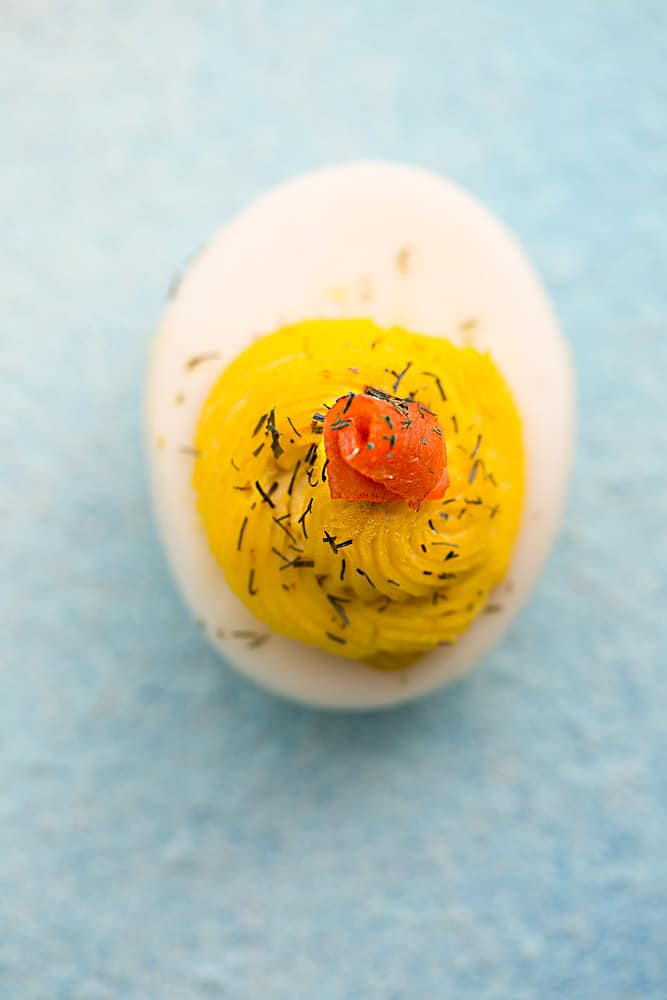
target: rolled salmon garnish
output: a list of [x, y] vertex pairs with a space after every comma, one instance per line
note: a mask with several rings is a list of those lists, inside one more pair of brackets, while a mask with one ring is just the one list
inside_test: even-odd
[[378, 390], [370, 389], [364, 394], [350, 393], [338, 399], [326, 415], [324, 421], [324, 444], [328, 461], [328, 480], [331, 498], [382, 503], [402, 500], [416, 510], [424, 500], [442, 499], [449, 485], [445, 437], [436, 414], [418, 401], [393, 397]]

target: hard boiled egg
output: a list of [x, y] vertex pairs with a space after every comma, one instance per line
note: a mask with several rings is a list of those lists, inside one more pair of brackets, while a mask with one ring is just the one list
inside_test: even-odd
[[[485, 208], [453, 184], [421, 169], [389, 163], [360, 163], [331, 168], [305, 175], [270, 192], [229, 223], [200, 251], [173, 289], [153, 350], [147, 393], [147, 442], [154, 500], [160, 533], [174, 577], [195, 618], [230, 665], [273, 691], [304, 703], [332, 708], [365, 709], [392, 705], [424, 694], [457, 677], [475, 665], [501, 637], [528, 596], [554, 541], [567, 485], [573, 436], [573, 382], [570, 356], [542, 287], [513, 237]], [[509, 385], [523, 421], [527, 484], [522, 520], [510, 572], [495, 596], [492, 614], [481, 614], [454, 646], [434, 648], [406, 670], [382, 671], [269, 632], [231, 591], [209, 548], [197, 508], [192, 482], [195, 430], [202, 405], [223, 368], [255, 339], [278, 328], [312, 318], [366, 316], [385, 328], [396, 325], [489, 352]]]

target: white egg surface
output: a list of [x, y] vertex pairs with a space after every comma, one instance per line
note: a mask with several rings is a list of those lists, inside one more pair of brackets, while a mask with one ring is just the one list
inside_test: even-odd
[[[469, 670], [499, 640], [531, 591], [555, 538], [567, 486], [573, 437], [573, 378], [568, 350], [538, 279], [510, 233], [473, 198], [443, 178], [414, 167], [385, 163], [358, 163], [312, 172], [276, 189], [237, 216], [202, 249], [173, 289], [152, 353], [147, 392], [147, 443], [157, 521], [172, 572], [196, 620], [230, 665], [275, 692], [303, 703], [332, 708], [364, 709], [388, 706], [423, 695]], [[233, 594], [211, 552], [197, 509], [192, 480], [195, 430], [202, 406], [223, 368], [258, 337], [304, 319], [364, 316], [384, 327], [396, 325], [489, 352], [508, 383], [522, 419], [526, 462], [526, 491], [521, 524], [509, 574], [495, 594], [488, 613], [482, 613], [452, 646], [435, 648], [400, 672], [379, 670], [271, 632]]]

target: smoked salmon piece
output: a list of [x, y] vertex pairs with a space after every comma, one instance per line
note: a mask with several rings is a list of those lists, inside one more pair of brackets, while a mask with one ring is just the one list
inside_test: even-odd
[[424, 500], [443, 498], [449, 484], [444, 433], [436, 415], [419, 401], [395, 397], [370, 386], [364, 394], [350, 393], [338, 399], [325, 416], [323, 429], [325, 450], [328, 459], [327, 476], [331, 498], [382, 503], [402, 500], [416, 510]]

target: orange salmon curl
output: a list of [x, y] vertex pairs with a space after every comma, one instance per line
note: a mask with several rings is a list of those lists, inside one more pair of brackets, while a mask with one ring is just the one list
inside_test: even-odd
[[324, 442], [328, 463], [328, 480], [331, 498], [378, 503], [405, 501], [409, 507], [418, 510], [423, 501], [443, 498], [449, 485], [446, 444], [443, 431], [436, 414], [418, 401], [392, 396], [369, 386], [364, 394], [350, 393], [338, 399], [324, 418]]

